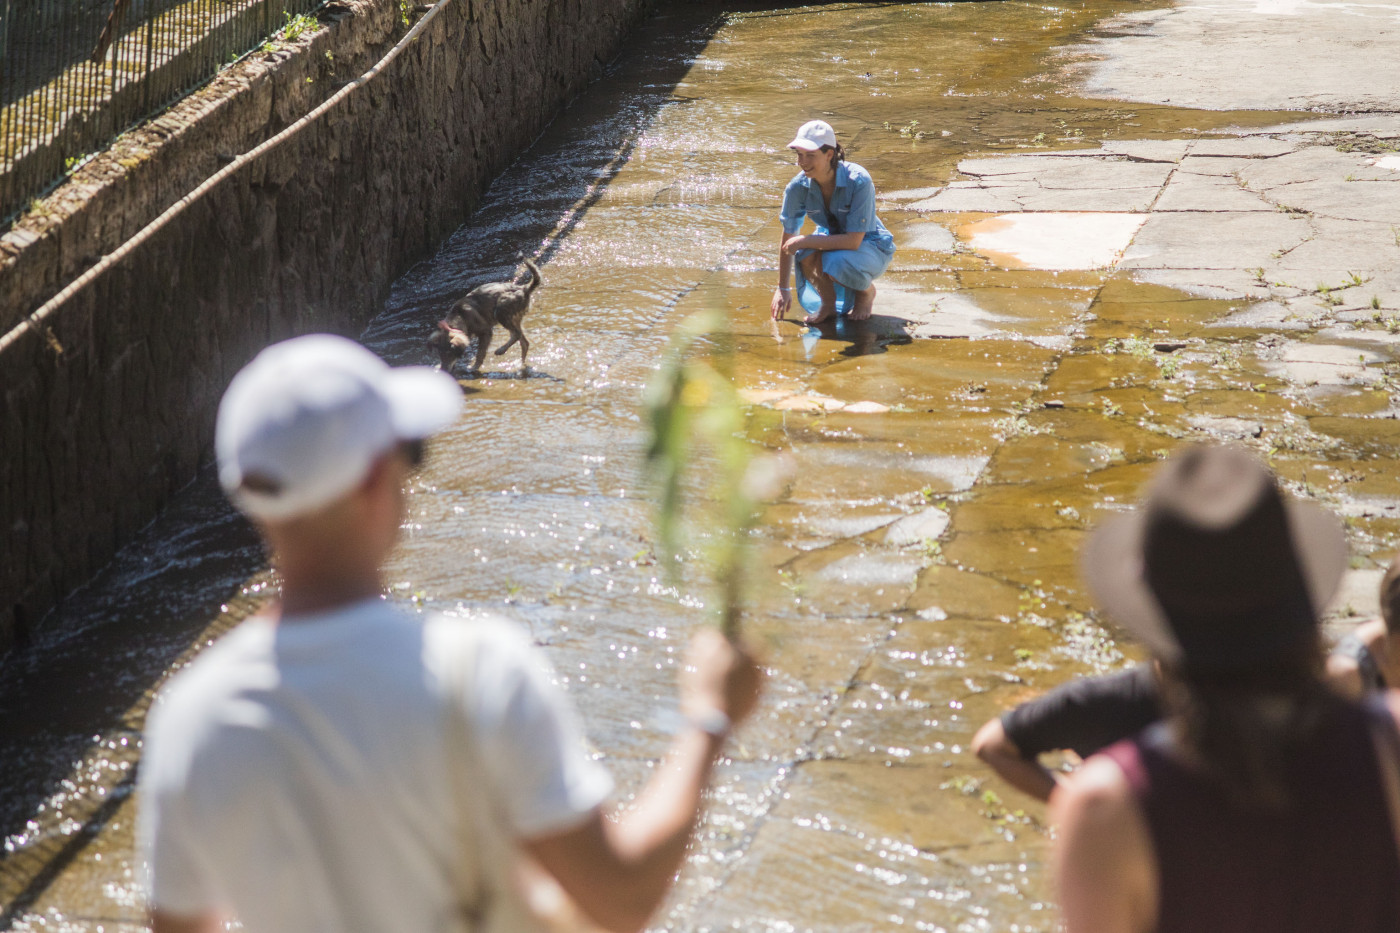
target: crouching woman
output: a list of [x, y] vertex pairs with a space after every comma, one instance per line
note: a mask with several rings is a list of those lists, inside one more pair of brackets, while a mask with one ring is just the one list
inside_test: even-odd
[[[817, 119], [803, 125], [789, 146], [795, 153], [800, 171], [785, 187], [781, 216], [783, 231], [780, 242], [779, 281], [770, 305], [773, 320], [784, 319], [794, 297], [810, 313], [803, 322], [810, 325], [830, 320], [840, 311], [856, 321], [871, 317], [876, 293], [874, 282], [887, 268], [895, 252], [894, 239], [876, 215], [875, 185], [869, 173], [862, 166], [846, 161], [831, 125]], [[809, 216], [817, 226], [813, 234], [799, 234]]]

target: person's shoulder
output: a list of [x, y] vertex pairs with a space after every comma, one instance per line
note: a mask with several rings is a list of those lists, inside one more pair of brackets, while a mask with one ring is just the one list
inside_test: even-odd
[[1375, 654], [1389, 636], [1389, 631], [1383, 619], [1375, 618], [1358, 624], [1353, 630], [1355, 637], [1369, 650]]
[[852, 180], [858, 183], [869, 182], [873, 182], [872, 176], [868, 170], [858, 163], [845, 161], [840, 164], [845, 168], [848, 175]]
[[526, 630], [514, 622], [493, 613], [483, 613], [464, 618], [431, 613], [426, 620], [429, 656], [440, 656], [453, 651], [470, 651], [474, 657], [473, 667], [484, 676], [497, 677], [522, 668], [547, 668], [548, 664], [541, 650], [536, 646]]
[[1068, 778], [1062, 782], [1052, 798], [1052, 804], [1061, 821], [1076, 817], [1113, 821], [1135, 807], [1135, 796], [1131, 783], [1116, 759], [1101, 753], [1092, 756]]
[[186, 733], [197, 730], [213, 716], [213, 711], [233, 698], [262, 664], [270, 660], [274, 629], [271, 619], [259, 616], [243, 622], [201, 653], [191, 662], [172, 676], [157, 692], [148, 715], [147, 733], [171, 732]]
[[519, 650], [530, 647], [530, 639], [527, 631], [520, 625], [504, 617], [492, 612], [473, 613], [467, 616], [452, 616], [441, 613], [426, 613], [425, 622], [429, 630], [440, 633], [445, 637], [456, 638], [480, 647], [487, 647], [502, 650]]
[[810, 182], [805, 173], [799, 170], [785, 186], [785, 190], [805, 189], [810, 186]]
[[239, 624], [199, 654], [187, 665], [174, 674], [159, 693], [170, 696], [191, 697], [210, 691], [232, 674], [267, 657], [275, 637], [275, 625], [267, 616], [256, 616]]
[[1388, 688], [1378, 693], [1379, 698], [1376, 702], [1384, 706], [1390, 713], [1396, 722], [1397, 731], [1400, 731], [1400, 689]]

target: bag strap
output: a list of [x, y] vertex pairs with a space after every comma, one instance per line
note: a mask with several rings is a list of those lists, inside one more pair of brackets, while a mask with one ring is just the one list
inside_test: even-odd
[[1368, 718], [1379, 767], [1383, 793], [1385, 797], [1398, 853], [1400, 853], [1400, 734], [1397, 730], [1397, 723], [1384, 693], [1373, 693], [1368, 696], [1364, 704], [1370, 714]]

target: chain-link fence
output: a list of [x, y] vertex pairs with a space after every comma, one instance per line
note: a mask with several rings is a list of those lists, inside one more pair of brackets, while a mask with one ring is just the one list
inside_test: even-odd
[[6, 217], [27, 205], [67, 172], [85, 154], [102, 147], [131, 124], [159, 110], [211, 77], [220, 67], [257, 46], [295, 17], [320, 5], [318, 0], [0, 0], [0, 217]]

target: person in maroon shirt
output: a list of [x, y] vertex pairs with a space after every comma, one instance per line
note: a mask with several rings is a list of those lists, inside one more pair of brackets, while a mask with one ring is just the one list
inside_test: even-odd
[[1051, 797], [1052, 818], [1059, 828], [1055, 858], [1066, 933], [1396, 933], [1400, 924], [1400, 811], [1400, 735], [1400, 701], [1394, 693], [1379, 694], [1366, 707], [1336, 695], [1324, 683], [1317, 620], [1346, 568], [1347, 550], [1342, 525], [1320, 506], [1285, 500], [1269, 470], [1239, 447], [1194, 447], [1168, 461], [1152, 483], [1143, 508], [1105, 523], [1092, 535], [1083, 557], [1084, 574], [1100, 606], [1145, 643], [1162, 665], [1167, 719], [1093, 757]]

